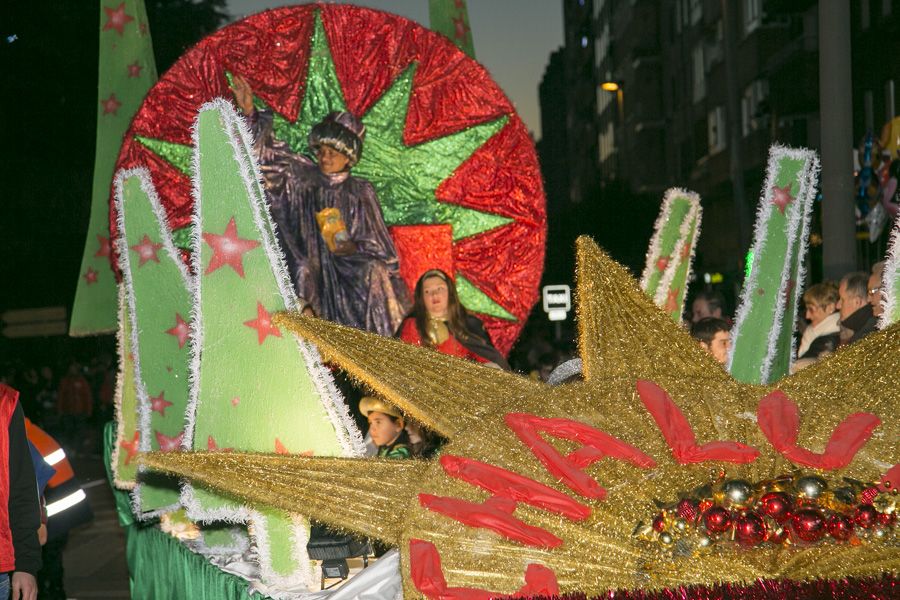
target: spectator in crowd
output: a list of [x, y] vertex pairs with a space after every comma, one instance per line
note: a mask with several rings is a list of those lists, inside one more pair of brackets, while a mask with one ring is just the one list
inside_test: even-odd
[[817, 359], [825, 354], [833, 352], [838, 346], [840, 342], [840, 315], [837, 311], [837, 305], [839, 298], [838, 288], [831, 282], [823, 282], [812, 286], [804, 292], [803, 299], [805, 306], [805, 316], [809, 323], [803, 333], [797, 352], [797, 359]]
[[67, 373], [60, 382], [57, 397], [57, 412], [60, 419], [61, 432], [64, 439], [73, 449], [79, 441], [75, 436], [80, 436], [82, 431], [93, 411], [93, 397], [89, 383], [82, 373], [81, 364], [74, 360], [69, 366]]
[[869, 276], [863, 272], [854, 272], [843, 276], [839, 286], [839, 298], [837, 306], [840, 313], [841, 335], [841, 345], [848, 345], [860, 340], [876, 329], [877, 320], [874, 315], [872, 306], [869, 302], [868, 286]]
[[729, 324], [723, 319], [714, 317], [706, 317], [694, 323], [691, 329], [691, 336], [698, 340], [701, 347], [710, 353], [714, 357], [716, 361], [723, 365], [727, 362], [728, 353], [731, 345], [730, 328]]
[[412, 457], [409, 436], [405, 429], [405, 418], [397, 407], [381, 399], [365, 395], [361, 400], [359, 406], [361, 413], [367, 417], [369, 425], [369, 435], [378, 449], [377, 457], [403, 459]]
[[698, 293], [691, 304], [692, 310], [691, 322], [696, 323], [705, 318], [713, 317], [722, 320], [726, 320], [724, 297], [718, 291], [706, 290]]
[[883, 288], [884, 284], [883, 277], [885, 265], [885, 261], [881, 261], [872, 265], [871, 273], [868, 280], [867, 298], [869, 303], [872, 307], [873, 315], [876, 319], [880, 318], [884, 311], [884, 306], [885, 298]]
[[24, 415], [18, 399], [18, 392], [7, 385], [0, 383], [0, 598], [7, 598], [10, 591], [14, 600], [35, 600], [37, 596], [36, 574], [41, 566], [41, 553], [38, 532], [42, 522], [35, 473], [25, 432]]

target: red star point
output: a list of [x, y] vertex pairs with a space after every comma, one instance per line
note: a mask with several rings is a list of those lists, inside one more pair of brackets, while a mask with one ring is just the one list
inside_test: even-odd
[[146, 233], [140, 243], [129, 247], [139, 255], [139, 268], [149, 261], [160, 262], [157, 252], [162, 248], [162, 244], [158, 243], [153, 243]]
[[234, 448], [219, 448], [213, 436], [209, 434], [207, 442], [207, 449], [212, 452], [232, 452]]
[[670, 258], [667, 256], [662, 256], [656, 261], [656, 265], [657, 269], [661, 272], [665, 271], [669, 263]]
[[129, 464], [131, 460], [135, 457], [138, 451], [139, 437], [139, 432], [135, 431], [131, 441], [123, 441], [119, 442], [120, 449], [126, 450], [125, 465]]
[[176, 322], [175, 326], [167, 330], [166, 333], [177, 338], [179, 346], [179, 349], [183, 348], [185, 344], [188, 340], [190, 335], [190, 328], [188, 322], [185, 321], [179, 313], [176, 313]]
[[691, 252], [691, 242], [685, 242], [682, 248], [681, 253], [681, 260], [683, 261], [687, 260], [690, 256]]
[[117, 114], [117, 110], [121, 107], [122, 103], [117, 99], [114, 93], [111, 93], [107, 99], [100, 101], [101, 105], [103, 108], [103, 115], [111, 114], [115, 117]]
[[104, 6], [103, 9], [107, 17], [107, 21], [103, 26], [102, 31], [115, 30], [120, 36], [124, 36], [124, 26], [135, 19], [133, 17], [125, 13], [125, 3], [121, 2], [117, 8], [113, 8]]
[[144, 68], [136, 60], [134, 63], [127, 65], [128, 77], [131, 78], [139, 78], [141, 74], [141, 70]]
[[786, 207], [796, 199], [790, 194], [791, 184], [788, 184], [782, 188], [777, 187], [773, 187], [773, 196], [772, 203], [778, 208], [782, 215], [784, 215]]
[[175, 436], [167, 436], [159, 431], [155, 431], [155, 435], [161, 452], [169, 452], [178, 451], [181, 449], [184, 433], [183, 431]]
[[165, 417], [165, 409], [173, 404], [164, 398], [164, 391], [161, 391], [159, 395], [155, 397], [150, 397], [151, 411], [158, 412], [161, 416]]
[[82, 277], [86, 280], [87, 285], [91, 285], [97, 283], [98, 279], [98, 272], [89, 266], [87, 270]]
[[232, 217], [226, 227], [224, 234], [202, 233], [203, 240], [213, 249], [213, 254], [204, 274], [207, 275], [226, 265], [230, 266], [242, 279], [244, 277], [243, 254], [259, 246], [258, 241], [239, 238], [234, 217]]
[[281, 337], [281, 333], [279, 329], [271, 324], [271, 315], [259, 301], [257, 304], [257, 318], [252, 320], [245, 321], [243, 325], [257, 330], [258, 338], [258, 344], [262, 345], [266, 338], [270, 335], [277, 337]]
[[454, 39], [465, 41], [469, 29], [465, 22], [464, 18], [460, 17], [454, 17], [453, 20], [455, 32], [454, 33]]
[[233, 407], [236, 407], [240, 402], [240, 398], [236, 396], [232, 398], [230, 402]]
[[679, 308], [677, 300], [680, 291], [678, 288], [674, 288], [669, 290], [665, 307], [665, 311], [670, 313], [675, 311]]
[[280, 439], [276, 437], [275, 442], [274, 448], [276, 453], [286, 455], [290, 454], [290, 453], [280, 440]]
[[94, 256], [95, 257], [109, 257], [111, 253], [110, 239], [107, 237], [99, 234], [96, 235], [98, 243], [98, 249]]

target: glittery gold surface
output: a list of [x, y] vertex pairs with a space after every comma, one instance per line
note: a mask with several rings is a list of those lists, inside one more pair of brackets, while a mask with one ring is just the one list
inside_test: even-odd
[[[805, 579], [871, 575], [900, 569], [900, 550], [895, 543], [761, 549], [714, 548], [699, 557], [689, 554], [673, 560], [671, 550], [646, 545], [631, 535], [636, 523], [657, 510], [653, 499], [669, 499], [714, 479], [713, 474], [725, 469], [728, 477], [762, 481], [796, 468], [773, 450], [755, 423], [756, 404], [772, 389], [782, 389], [800, 408], [799, 445], [821, 453], [835, 427], [849, 414], [865, 410], [879, 415], [883, 422], [848, 467], [832, 474], [871, 481], [900, 460], [897, 411], [900, 388], [900, 326], [878, 333], [800, 373], [769, 386], [739, 384], [645, 296], [628, 273], [584, 237], [578, 241], [578, 315], [586, 381], [554, 388], [438, 353], [300, 315], [279, 315], [276, 322], [317, 343], [326, 355], [368, 387], [451, 440], [442, 451], [483, 461], [537, 480], [592, 506], [590, 518], [579, 523], [520, 503], [514, 517], [564, 539], [563, 546], [550, 550], [522, 546], [487, 530], [471, 528], [418, 506], [417, 493], [422, 492], [482, 502], [488, 493], [447, 476], [438, 464], [231, 454], [161, 455], [145, 458], [151, 466], [190, 477], [257, 503], [274, 505], [396, 543], [405, 553], [410, 537], [433, 542], [440, 553], [447, 584], [510, 593], [521, 587], [525, 565], [538, 562], [555, 571], [562, 593], [580, 591], [593, 595], [612, 588], [645, 589], [723, 582], [750, 582], [760, 578]], [[512, 411], [579, 420], [636, 446], [657, 460], [656, 468], [645, 470], [608, 458], [585, 469], [609, 492], [604, 501], [589, 501], [576, 495], [547, 472], [505, 424], [502, 416]], [[666, 390], [692, 425], [698, 444], [716, 440], [737, 440], [760, 449], [760, 458], [748, 465], [713, 462], [679, 466], [635, 390], [636, 379], [651, 379]], [[409, 579], [409, 565], [404, 553], [403, 569], [408, 597], [419, 596]], [[564, 454], [576, 446], [547, 437]]]

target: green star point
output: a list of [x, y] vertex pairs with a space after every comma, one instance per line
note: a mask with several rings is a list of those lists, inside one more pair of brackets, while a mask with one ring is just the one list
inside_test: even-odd
[[463, 305], [469, 310], [483, 314], [515, 322], [519, 320], [504, 308], [488, 296], [460, 273], [455, 274], [457, 292]]

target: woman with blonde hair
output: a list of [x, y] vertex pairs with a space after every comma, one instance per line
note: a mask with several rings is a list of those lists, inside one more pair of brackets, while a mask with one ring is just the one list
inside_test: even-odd
[[832, 282], [828, 281], [813, 285], [804, 292], [803, 299], [806, 308], [805, 315], [809, 324], [802, 336], [797, 352], [797, 360], [808, 359], [817, 359], [835, 350], [839, 343], [839, 334], [840, 330], [839, 321], [840, 315], [836, 307], [839, 298], [838, 287]]

